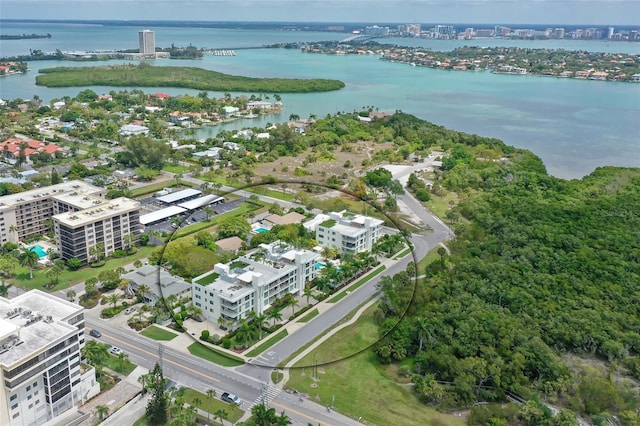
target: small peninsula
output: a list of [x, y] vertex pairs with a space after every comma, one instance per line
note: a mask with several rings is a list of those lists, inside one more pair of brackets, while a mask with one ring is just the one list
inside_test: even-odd
[[296, 79], [274, 78], [256, 78], [230, 75], [194, 67], [157, 67], [142, 63], [137, 65], [130, 64], [126, 65], [91, 67], [60, 67], [41, 69], [40, 74], [36, 78], [36, 84], [40, 86], [53, 87], [95, 86], [166, 87], [186, 88], [213, 91], [230, 92], [305, 93], [339, 90], [346, 85], [341, 81], [328, 79]]
[[44, 34], [36, 34], [34, 33], [30, 34], [26, 34], [22, 33], [24, 34], [16, 34], [12, 35], [10, 34], [6, 34], [0, 35], [0, 40], [6, 41], [7, 40], [14, 40], [33, 39], [37, 39], [52, 38], [52, 35], [50, 33]]

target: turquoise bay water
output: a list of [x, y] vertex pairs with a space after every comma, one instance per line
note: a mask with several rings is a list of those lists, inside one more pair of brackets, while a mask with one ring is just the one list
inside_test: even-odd
[[[274, 49], [238, 50], [234, 57], [206, 57], [201, 60], [185, 61], [155, 60], [156, 65], [195, 66], [231, 74], [260, 77], [333, 78], [343, 80], [347, 86], [340, 91], [316, 94], [283, 94], [284, 109], [280, 115], [241, 120], [222, 126], [201, 129], [195, 137], [199, 138], [213, 136], [221, 129], [264, 126], [270, 122], [286, 121], [292, 112], [304, 118], [312, 114], [320, 117], [340, 111], [353, 111], [368, 106], [387, 112], [401, 110], [446, 127], [501, 139], [511, 145], [532, 150], [543, 159], [550, 174], [565, 178], [580, 178], [599, 166], [610, 165], [640, 167], [640, 84], [621, 83], [493, 74], [486, 72], [466, 72], [444, 71], [383, 62], [376, 56], [333, 56], [302, 53], [296, 50]], [[7, 28], [3, 26], [2, 33], [52, 33], [53, 39], [25, 40], [21, 49], [38, 48], [43, 50], [118, 49], [136, 47], [138, 28], [120, 28], [93, 26], [55, 26]], [[156, 28], [157, 46], [172, 44], [217, 47], [242, 47], [289, 41], [340, 39], [344, 34], [299, 32]], [[101, 65], [106, 63], [42, 61], [29, 63], [31, 71], [24, 75], [0, 79], [0, 97], [4, 99], [29, 98], [36, 94], [46, 101], [68, 95], [75, 96], [83, 87], [51, 89], [35, 86], [35, 77], [39, 69], [54, 66], [80, 66]], [[539, 41], [520, 41], [523, 47], [546, 47], [603, 51], [640, 52], [640, 43]], [[462, 44], [473, 44], [468, 41], [451, 42], [401, 39], [392, 41], [399, 44], [418, 43], [434, 49], [443, 49], [444, 43]], [[197, 90], [145, 88], [148, 93], [160, 91], [175, 95], [186, 93], [197, 94]], [[510, 40], [478, 40], [478, 45], [520, 45]], [[2, 42], [1, 55], [18, 47]], [[98, 93], [126, 88], [92, 87]], [[209, 96], [222, 96], [220, 92]]]

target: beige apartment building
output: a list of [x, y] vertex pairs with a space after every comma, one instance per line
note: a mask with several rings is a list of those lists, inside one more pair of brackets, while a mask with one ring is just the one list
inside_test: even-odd
[[[116, 250], [123, 250], [135, 245], [141, 231], [140, 218], [140, 202], [123, 197], [111, 200], [105, 200], [88, 196], [84, 196], [82, 201], [88, 204], [85, 209], [58, 214], [53, 217], [59, 257], [65, 259], [76, 258], [84, 262], [89, 262], [97, 260], [93, 248], [101, 244], [106, 257]], [[76, 195], [70, 200], [78, 205], [80, 201], [75, 199]]]
[[[87, 196], [96, 199], [104, 197], [106, 190], [86, 183], [82, 181], [70, 181], [59, 184], [0, 197], [0, 243], [12, 242], [17, 243], [31, 236], [46, 234], [48, 227], [46, 221], [57, 214], [69, 211], [76, 211], [85, 208], [74, 204], [74, 200]], [[76, 198], [71, 194], [82, 195]]]

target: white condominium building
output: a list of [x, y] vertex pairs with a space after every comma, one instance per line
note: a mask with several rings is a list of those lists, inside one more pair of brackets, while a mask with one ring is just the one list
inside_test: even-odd
[[367, 216], [342, 211], [340, 212], [332, 212], [327, 215], [321, 214], [303, 224], [307, 229], [316, 233], [316, 240], [320, 246], [334, 248], [338, 250], [341, 254], [348, 253], [356, 254], [355, 253], [371, 251], [374, 244], [381, 235], [381, 227], [384, 222], [379, 219]]
[[276, 298], [281, 298], [288, 293], [301, 295], [306, 283], [317, 276], [316, 262], [321, 258], [318, 253], [307, 250], [297, 249], [285, 243], [278, 241], [268, 244], [263, 244], [257, 249], [226, 264], [216, 264], [213, 270], [192, 280], [193, 303], [202, 310], [208, 321], [216, 322], [221, 317], [228, 321], [235, 322], [248, 316], [251, 311], [261, 314], [272, 305]]
[[74, 204], [74, 200], [79, 199], [71, 194], [81, 195], [80, 199], [86, 196], [95, 198], [104, 196], [106, 190], [80, 181], [70, 181], [59, 184], [0, 197], [0, 244], [11, 242], [17, 243], [25, 238], [35, 235], [41, 235], [46, 233], [48, 228], [46, 221], [54, 215], [68, 211], [76, 211], [85, 207]]
[[150, 30], [144, 30], [139, 32], [139, 53], [140, 53], [146, 56], [155, 56], [155, 33]]
[[99, 385], [95, 382], [95, 369], [82, 367], [80, 350], [85, 345], [83, 307], [37, 290], [33, 290], [10, 300], [0, 297], [0, 411], [0, 425], [9, 426], [40, 425], [76, 407], [99, 392]]
[[116, 250], [124, 250], [135, 244], [141, 231], [140, 218], [140, 202], [123, 197], [111, 200], [106, 200], [78, 194], [68, 196], [67, 200], [71, 200], [75, 206], [84, 204], [85, 209], [58, 214], [53, 216], [59, 256], [64, 259], [76, 258], [84, 262], [94, 261], [97, 254], [92, 249], [102, 243], [105, 257], [111, 254]]

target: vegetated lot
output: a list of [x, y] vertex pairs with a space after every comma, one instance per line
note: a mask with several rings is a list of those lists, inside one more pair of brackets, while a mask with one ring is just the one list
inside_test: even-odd
[[41, 86], [54, 87], [89, 86], [150, 87], [176, 87], [225, 92], [303, 93], [338, 90], [344, 87], [344, 83], [338, 80], [318, 79], [256, 78], [230, 75], [194, 67], [157, 67], [142, 63], [138, 65], [131, 64], [94, 67], [61, 67], [41, 69], [42, 75], [36, 76], [36, 84]]
[[377, 305], [373, 305], [364, 312], [357, 322], [339, 331], [297, 363], [295, 368], [290, 370], [290, 378], [285, 387], [307, 393], [311, 400], [326, 406], [333, 404], [337, 411], [356, 419], [362, 416], [362, 422], [369, 424], [397, 424], [421, 426], [426, 424], [433, 425], [464, 425], [463, 420], [436, 411], [422, 403], [409, 387], [393, 380], [390, 371], [378, 362], [374, 353], [369, 350], [334, 363], [317, 366], [318, 380], [314, 379], [313, 367], [314, 359], [320, 364], [337, 358], [351, 355], [376, 341], [378, 337], [378, 328], [373, 317]]
[[161, 341], [169, 341], [177, 337], [178, 335], [172, 332], [163, 329], [153, 325], [152, 325], [140, 333], [140, 334], [151, 339]]
[[[107, 270], [113, 270], [121, 266], [135, 262], [135, 261], [149, 256], [154, 247], [138, 247], [136, 253], [132, 255], [113, 259], [108, 259], [103, 266], [95, 268], [86, 266], [76, 271], [71, 271], [67, 269], [60, 273], [59, 278], [59, 284], [52, 289], [57, 291], [86, 280], [91, 277], [96, 276], [101, 272]], [[27, 267], [17, 267], [15, 278], [6, 281], [26, 289], [39, 289], [44, 290], [44, 286], [50, 282], [51, 278], [47, 275], [47, 271], [51, 268], [45, 268], [38, 270], [34, 270], [33, 279], [29, 279], [29, 271]]]
[[244, 361], [239, 358], [233, 356], [222, 352], [198, 342], [191, 345], [187, 348], [191, 354], [200, 357], [209, 361], [223, 366], [232, 367], [238, 366], [244, 364]]
[[108, 368], [121, 374], [126, 376], [132, 372], [136, 368], [136, 364], [132, 363], [126, 358], [122, 360], [118, 358], [118, 356], [110, 354], [105, 360], [104, 365]]
[[227, 416], [224, 422], [231, 422], [232, 425], [240, 419], [245, 412], [241, 409], [224, 402], [219, 399], [220, 395], [219, 394], [210, 399], [206, 394], [190, 388], [186, 388], [185, 391], [184, 396], [186, 403], [193, 405], [195, 399], [199, 399], [200, 401], [198, 408], [213, 414], [218, 410], [223, 410], [227, 412]]
[[[355, 170], [361, 170], [363, 160], [372, 160], [375, 153], [385, 149], [390, 149], [394, 147], [393, 142], [376, 143], [360, 141], [349, 144], [350, 151], [346, 152], [340, 148], [329, 151], [315, 152], [310, 148], [294, 157], [281, 157], [272, 162], [264, 163], [257, 163], [254, 171], [257, 176], [272, 176], [277, 179], [296, 180], [296, 168], [305, 170], [308, 175], [303, 177], [305, 181], [314, 181], [323, 182], [325, 177], [335, 175], [339, 176], [346, 173], [352, 177]], [[347, 161], [351, 164], [348, 168], [344, 166]], [[279, 187], [276, 183], [275, 188]]]

